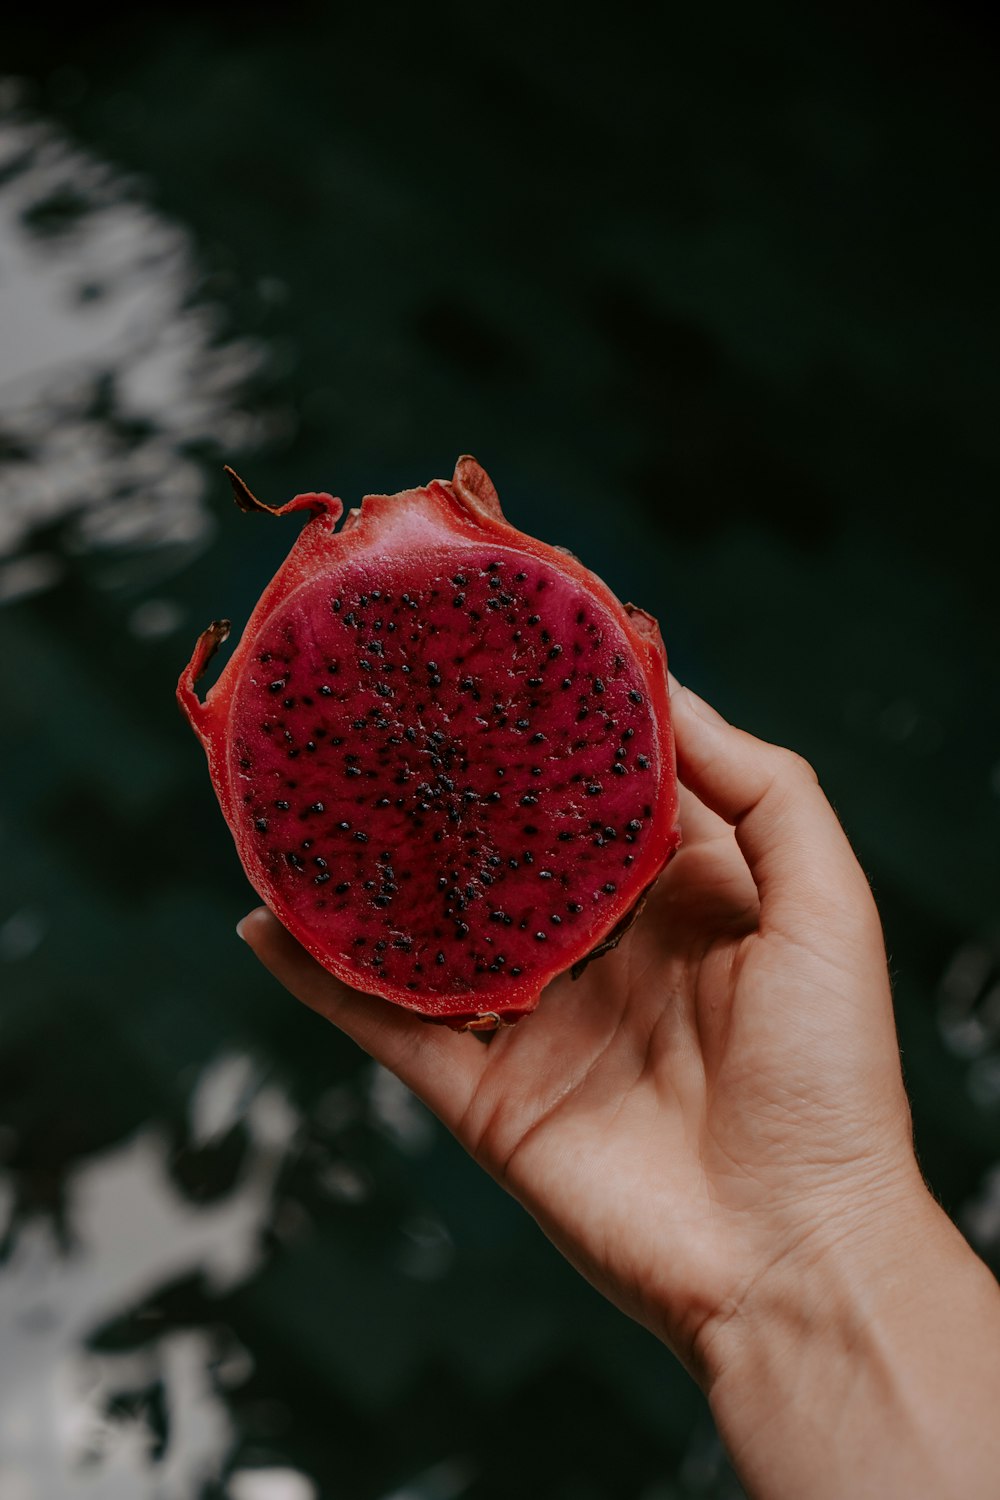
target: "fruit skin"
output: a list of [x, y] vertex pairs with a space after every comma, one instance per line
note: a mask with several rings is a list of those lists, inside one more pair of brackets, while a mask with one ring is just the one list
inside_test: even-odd
[[[287, 558], [264, 591], [232, 655], [203, 701], [194, 686], [229, 633], [229, 621], [216, 620], [201, 634], [176, 690], [180, 707], [207, 753], [212, 780], [249, 880], [272, 911], [320, 963], [342, 981], [458, 1029], [490, 1030], [513, 1022], [534, 1009], [547, 982], [570, 967], [575, 978], [591, 960], [617, 944], [641, 909], [646, 893], [679, 844], [676, 777], [665, 651], [656, 621], [640, 608], [621, 604], [604, 583], [564, 549], [548, 545], [516, 530], [504, 519], [493, 483], [472, 457], [460, 457], [453, 478], [395, 495], [367, 495], [361, 508], [350, 510], [339, 532], [334, 529], [344, 510], [341, 501], [324, 492], [301, 494], [276, 509], [260, 503], [232, 470], [227, 470], [239, 508], [280, 517], [302, 509], [310, 514]], [[249, 801], [236, 768], [232, 721], [244, 674], [258, 670], [252, 654], [293, 592], [322, 577], [336, 590], [338, 573], [350, 565], [368, 565], [402, 558], [418, 572], [440, 547], [510, 548], [583, 590], [616, 625], [626, 639], [642, 681], [657, 752], [658, 782], [649, 833], [640, 852], [627, 860], [633, 866], [584, 933], [579, 952], [555, 954], [548, 966], [538, 961], [520, 981], [505, 974], [492, 987], [486, 982], [459, 992], [419, 991], [361, 968], [348, 952], [332, 950], [310, 929], [262, 860], [260, 842], [242, 804]]]

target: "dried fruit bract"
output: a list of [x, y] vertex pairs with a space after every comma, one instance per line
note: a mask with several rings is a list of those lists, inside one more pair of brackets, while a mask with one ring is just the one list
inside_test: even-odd
[[461, 458], [453, 479], [391, 496], [370, 496], [335, 530], [343, 505], [327, 494], [304, 494], [271, 511], [231, 473], [236, 498], [245, 510], [311, 513], [287, 559], [264, 592], [236, 649], [203, 702], [193, 686], [230, 628], [221, 620], [204, 631], [178, 687], [179, 702], [208, 754], [212, 779], [250, 881], [273, 912], [316, 959], [344, 982], [454, 1026], [491, 1027], [533, 1010], [547, 981], [614, 945], [679, 841], [675, 769], [664, 650], [655, 620], [618, 599], [571, 555], [514, 530], [503, 517], [494, 488], [477, 462]]

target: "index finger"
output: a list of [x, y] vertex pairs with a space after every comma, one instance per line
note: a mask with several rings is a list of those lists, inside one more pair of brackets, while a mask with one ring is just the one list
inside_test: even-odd
[[680, 779], [711, 809], [734, 827], [738, 843], [751, 872], [761, 900], [761, 926], [797, 937], [819, 917], [830, 923], [843, 917], [856, 920], [860, 911], [873, 909], [870, 888], [838, 819], [807, 762], [793, 752], [758, 739], [733, 726], [689, 689], [677, 686], [670, 697]]

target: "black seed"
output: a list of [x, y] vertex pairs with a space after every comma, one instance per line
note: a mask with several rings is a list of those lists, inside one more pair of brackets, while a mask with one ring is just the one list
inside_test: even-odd
[[553, 878], [553, 872], [548, 869], [542, 869], [538, 871], [539, 878], [548, 880]]
[[643, 770], [648, 768], [650, 763], [648, 757], [644, 755], [639, 755], [636, 762], [638, 767]]
[[542, 775], [542, 769], [536, 766], [531, 768], [531, 774], [536, 777]]
[[288, 697], [283, 700], [283, 708], [290, 710], [295, 707], [295, 701], [294, 697]]
[[486, 800], [491, 803], [499, 803], [501, 800], [501, 794], [497, 791], [493, 791], [487, 795]]
[[390, 898], [386, 895], [381, 894], [374, 898], [374, 902], [373, 904], [380, 908], [388, 907]]
[[331, 877], [328, 872], [322, 872], [314, 877], [314, 883], [320, 885], [329, 881]]
[[275, 694], [283, 690], [286, 684], [286, 679], [282, 678], [271, 682], [268, 687], [268, 691]]
[[316, 814], [322, 814], [325, 810], [325, 806], [322, 802], [318, 801], [309, 806], [307, 810], [309, 813]]
[[345, 769], [348, 776], [360, 776], [361, 772], [359, 766], [347, 766]]
[[340, 830], [346, 831], [350, 829], [351, 826], [348, 820], [342, 820], [337, 825]]
[[522, 718], [515, 722], [515, 728], [522, 731], [528, 729], [530, 726], [530, 720]]
[[544, 942], [547, 938], [547, 934], [543, 931], [540, 930], [535, 932], [534, 936], [537, 941]]
[[527, 865], [533, 865], [534, 861], [534, 857], [531, 851], [524, 851], [522, 855], [523, 862]]
[[614, 882], [608, 881], [603, 886], [603, 891], [607, 894], [614, 894], [617, 888]]
[[636, 704], [642, 704], [643, 700], [642, 694], [636, 690], [631, 690], [628, 695], [630, 701]]
[[461, 921], [456, 924], [456, 934], [459, 938], [463, 938], [468, 935], [470, 929], [467, 923]]
[[623, 864], [627, 866], [631, 865], [634, 861], [634, 857], [632, 854], [628, 854], [624, 857]]
[[285, 856], [288, 864], [300, 870], [304, 867], [303, 861], [297, 853], [290, 852]]
[[525, 807], [538, 805], [539, 798], [532, 794], [525, 794], [520, 799], [520, 805]]
[[268, 830], [268, 820], [262, 817], [255, 820], [255, 829], [261, 833], [266, 833]]
[[566, 842], [572, 840], [573, 834], [569, 831], [562, 831], [557, 835], [558, 841]]
[[559, 915], [555, 914], [550, 915], [550, 921], [555, 925], [561, 925], [562, 919]]
[[603, 694], [605, 690], [605, 684], [601, 678], [595, 678], [593, 684], [595, 693], [599, 694]]
[[377, 939], [374, 945], [377, 951], [384, 951], [388, 945], [386, 939]]
[[531, 736], [529, 743], [536, 744], [545, 742], [546, 736], [541, 732], [537, 732]]
[[582, 912], [583, 908], [582, 904], [576, 901], [571, 901], [567, 903], [567, 909], [570, 913], [577, 914]]
[[603, 789], [602, 785], [598, 782], [590, 783], [586, 788], [587, 794], [593, 796], [599, 795], [602, 793]]
[[540, 677], [532, 677], [527, 679], [527, 685], [532, 688], [536, 688], [542, 686], [544, 680]]
[[509, 971], [511, 977], [519, 977], [523, 971], [520, 967], [514, 965]]
[[288, 811], [290, 807], [290, 803], [285, 800], [279, 800], [274, 803], [276, 808], [281, 811]]
[[593, 838], [592, 843], [597, 847], [604, 847], [606, 841], [602, 835], [598, 834]]
[[525, 582], [527, 575], [523, 570], [514, 575], [514, 582]]
[[633, 728], [628, 728], [623, 732], [622, 737], [625, 740], [629, 740], [633, 737], [635, 732]]
[[538, 614], [534, 614], [528, 617], [527, 622], [530, 627], [540, 623], [540, 617]]
[[416, 741], [416, 731], [411, 727], [407, 727], [404, 732], [406, 739], [412, 743]]
[[[320, 856], [314, 857], [314, 862], [317, 867], [325, 870], [327, 867], [327, 863], [326, 859]], [[312, 841], [307, 841], [311, 846]]]
[[466, 585], [468, 581], [467, 576], [461, 573], [457, 573], [451, 580], [456, 587], [462, 587]]
[[615, 774], [622, 775], [627, 774], [626, 767], [621, 763], [616, 761], [612, 766], [612, 770]]
[[641, 821], [637, 819], [632, 819], [626, 825], [628, 832], [635, 833], [641, 831], [642, 825]]
[[509, 857], [508, 862], [509, 868], [515, 870], [519, 868], [519, 863], [516, 857]]

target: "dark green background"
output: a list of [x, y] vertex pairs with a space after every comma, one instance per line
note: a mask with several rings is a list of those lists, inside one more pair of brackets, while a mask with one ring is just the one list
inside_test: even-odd
[[[224, 1395], [239, 1436], [228, 1462], [301, 1466], [325, 1497], [527, 1497], [649, 1500], [738, 1493], [716, 1449], [702, 1400], [667, 1356], [575, 1279], [523, 1215], [435, 1127], [421, 1151], [406, 1151], [371, 1106], [369, 1068], [347, 1043], [284, 997], [232, 935], [251, 899], [195, 746], [174, 711], [173, 682], [199, 627], [221, 613], [243, 620], [290, 537], [233, 509], [219, 465], [232, 460], [269, 502], [328, 487], [348, 502], [450, 473], [456, 454], [471, 450], [491, 472], [513, 523], [569, 547], [661, 620], [675, 672], [732, 717], [812, 759], [870, 872], [885, 918], [920, 1156], [934, 1189], [1000, 1263], [1000, 1215], [990, 1224], [983, 1182], [1000, 1155], [1000, 765], [997, 393], [996, 35], [978, 12], [938, 6], [806, 7], [772, 1], [757, 7], [576, 6], [559, 17], [524, 6], [185, 8], [80, 17], [69, 33], [22, 14], [4, 66], [22, 79], [20, 116], [45, 118], [133, 178], [127, 191], [190, 231], [198, 269], [189, 298], [215, 310], [218, 342], [252, 335], [267, 351], [242, 393], [264, 436], [251, 448], [189, 439], [216, 525], [210, 546], [165, 558], [126, 543], [86, 545], [86, 487], [23, 543], [59, 560], [59, 581], [0, 614], [4, 684], [0, 922], [25, 907], [44, 913], [44, 938], [1, 964], [0, 1142], [17, 1196], [5, 1244], [13, 1268], [26, 1224], [51, 1221], [74, 1256], [73, 1174], [150, 1123], [165, 1131], [175, 1189], [206, 1210], [233, 1192], [253, 1153], [243, 1125], [196, 1146], [185, 1121], [198, 1076], [221, 1052], [247, 1051], [302, 1112], [281, 1166], [255, 1271], [223, 1293], [193, 1267], [85, 1330], [90, 1351], [158, 1350], [171, 1329], [229, 1330], [256, 1362]], [[40, 254], [69, 254], [88, 194], [70, 182], [23, 221]], [[159, 1450], [173, 1442], [169, 1380], [152, 1378], [109, 1402], [114, 1424], [149, 1423]], [[114, 364], [96, 370], [92, 420], [124, 449], [139, 436], [117, 406]], [[321, 1188], [331, 1159], [368, 1173], [372, 1196], [352, 1206]], [[179, 629], [151, 640], [126, 627], [151, 596], [176, 606]], [[450, 1235], [450, 1255], [417, 1275], [407, 1258], [428, 1219]], [[24, 443], [0, 408], [0, 469], [25, 462]]]

